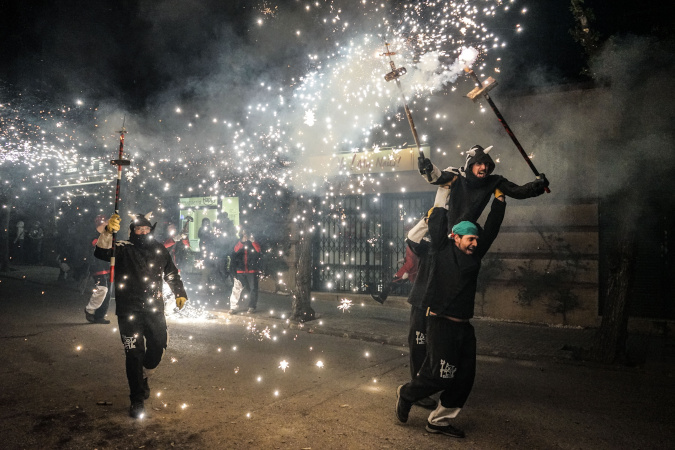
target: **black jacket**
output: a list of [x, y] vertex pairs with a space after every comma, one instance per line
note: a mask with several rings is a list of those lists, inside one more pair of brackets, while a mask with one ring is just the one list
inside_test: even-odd
[[434, 165], [435, 172], [441, 175], [431, 183], [438, 186], [452, 181], [451, 193], [448, 202], [448, 230], [456, 224], [464, 220], [475, 221], [479, 218], [496, 189], [500, 190], [508, 197], [516, 199], [525, 199], [538, 196], [545, 192], [544, 185], [537, 180], [520, 186], [499, 175], [489, 175], [485, 178], [479, 180], [470, 172], [471, 168], [463, 175], [456, 169], [439, 171]]
[[479, 238], [477, 247], [473, 254], [468, 255], [459, 250], [452, 239], [447, 236], [447, 217], [443, 208], [435, 208], [428, 221], [429, 231], [431, 237], [431, 249], [430, 253], [431, 265], [431, 272], [424, 303], [434, 313], [461, 319], [469, 319], [473, 317], [477, 281], [482, 259], [496, 238], [503, 220], [506, 206], [505, 202], [494, 199], [491, 210], [485, 223], [485, 227]]
[[[167, 249], [160, 243], [154, 240], [140, 248], [129, 241], [117, 241], [115, 251], [115, 272], [114, 277], [115, 287], [116, 315], [138, 312], [153, 312], [159, 314], [164, 314], [164, 305], [162, 293], [162, 281], [166, 281], [176, 297], [187, 297], [183, 284], [177, 269]], [[104, 231], [99, 238], [94, 254], [96, 258], [106, 261], [110, 261], [112, 254], [112, 248], [104, 248], [110, 245], [111, 235]]]

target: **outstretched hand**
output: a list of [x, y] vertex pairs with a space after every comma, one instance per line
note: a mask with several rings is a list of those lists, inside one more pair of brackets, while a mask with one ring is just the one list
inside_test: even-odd
[[184, 305], [185, 306], [187, 299], [186, 297], [176, 297], [176, 305], [178, 309], [183, 309]]

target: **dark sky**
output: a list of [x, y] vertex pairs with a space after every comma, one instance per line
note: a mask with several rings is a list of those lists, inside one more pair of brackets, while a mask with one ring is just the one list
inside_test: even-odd
[[[55, 92], [81, 91], [99, 97], [118, 97], [126, 104], [141, 105], [146, 98], [175, 80], [188, 78], [204, 69], [201, 65], [206, 56], [194, 51], [199, 40], [213, 40], [223, 37], [219, 34], [225, 29], [243, 36], [245, 32], [239, 19], [247, 15], [247, 9], [238, 0], [195, 2], [203, 5], [192, 12], [174, 9], [175, 16], [151, 21], [161, 13], [152, 10], [149, 2], [127, 1], [93, 1], [71, 0], [64, 2], [38, 0], [30, 2], [16, 1], [3, 2], [2, 22], [0, 26], [2, 37], [2, 67], [0, 77], [15, 85]], [[191, 34], [180, 33], [186, 28], [181, 23], [189, 22]], [[167, 68], [168, 60], [173, 60], [174, 64]]]
[[[228, 0], [177, 1], [173, 0], [136, 1], [46, 0], [21, 1], [7, 0], [1, 3], [0, 20], [0, 80], [18, 89], [38, 90], [45, 95], [77, 94], [95, 98], [113, 98], [132, 109], [147, 107], [148, 99], [169, 89], [176, 89], [184, 95], [190, 96], [190, 82], [209, 75], [223, 55], [231, 55], [230, 65], [233, 71], [242, 71], [242, 78], [255, 79], [262, 72], [272, 72], [285, 69], [306, 56], [303, 49], [279, 43], [285, 39], [283, 33], [266, 43], [274, 48], [263, 57], [253, 52], [237, 55], [236, 49], [255, 45], [262, 37], [249, 32], [253, 15], [258, 13], [263, 2]], [[574, 25], [568, 1], [519, 1], [511, 14], [503, 16], [504, 30], [495, 23], [494, 30], [507, 36], [510, 46], [502, 55], [504, 62], [500, 84], [505, 87], [524, 88], [534, 84], [556, 84], [583, 81], [579, 74], [585, 63], [581, 47], [570, 38], [569, 29]], [[671, 32], [669, 15], [665, 13], [665, 0], [642, 2], [623, 0], [587, 0], [586, 6], [593, 8], [597, 17], [592, 26], [604, 37], [627, 33], [664, 35]], [[286, 9], [301, 8], [305, 2], [287, 0], [282, 2], [264, 2], [269, 5], [283, 5]], [[521, 22], [527, 31], [519, 35], [511, 33], [513, 21]], [[522, 19], [515, 16], [525, 6], [530, 11]]]

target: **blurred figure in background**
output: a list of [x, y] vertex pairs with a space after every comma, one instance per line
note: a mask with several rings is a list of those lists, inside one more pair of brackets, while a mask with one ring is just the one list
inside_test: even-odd
[[234, 247], [231, 259], [230, 269], [235, 278], [234, 286], [230, 299], [230, 314], [236, 314], [238, 311], [238, 304], [241, 299], [242, 292], [246, 291], [244, 298], [249, 297], [247, 313], [252, 313], [256, 311], [258, 298], [258, 276], [260, 271], [261, 255], [261, 247], [255, 240], [254, 236], [249, 234], [244, 228], [239, 233], [240, 239]]
[[98, 215], [95, 219], [95, 225], [97, 234], [91, 242], [91, 249], [90, 268], [91, 274], [94, 280], [95, 286], [88, 303], [85, 308], [85, 317], [88, 322], [102, 324], [109, 324], [111, 321], [105, 318], [109, 306], [110, 298], [110, 285], [109, 281], [110, 273], [110, 265], [102, 260], [92, 257], [100, 234], [104, 232], [107, 224], [106, 216]]
[[17, 231], [16, 236], [13, 242], [14, 244], [14, 258], [16, 263], [21, 264], [25, 263], [25, 240], [26, 234], [23, 221], [18, 221], [16, 225]]

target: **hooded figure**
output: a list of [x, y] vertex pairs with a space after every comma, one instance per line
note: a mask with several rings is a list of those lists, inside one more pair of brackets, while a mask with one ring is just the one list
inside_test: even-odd
[[16, 224], [17, 231], [15, 239], [13, 242], [15, 245], [15, 256], [16, 262], [20, 263], [24, 263], [25, 253], [25, 239], [26, 235], [23, 221], [18, 221]]
[[[521, 186], [514, 184], [502, 176], [493, 174], [495, 164], [489, 153], [493, 146], [484, 149], [481, 145], [475, 145], [466, 152], [466, 159], [464, 167], [457, 169], [451, 167], [442, 171], [432, 164], [426, 157], [419, 173], [426, 177], [425, 169], [429, 168], [431, 172], [431, 185], [451, 185], [451, 195], [449, 195], [447, 207], [448, 229], [462, 221], [475, 221], [479, 218], [494, 192], [498, 190], [507, 196], [517, 199], [524, 199], [538, 196], [544, 193], [549, 183], [544, 174], [534, 181]], [[484, 164], [480, 171], [474, 170], [476, 164]]]
[[[150, 222], [151, 214], [142, 215], [138, 214], [132, 216], [129, 241], [116, 241], [114, 274], [116, 311], [121, 339], [125, 349], [127, 378], [129, 382], [131, 406], [129, 412], [131, 417], [140, 418], [144, 416], [144, 400], [149, 398], [150, 392], [148, 377], [160, 363], [168, 341], [167, 327], [164, 312], [162, 286], [165, 281], [176, 297], [176, 306], [181, 310], [188, 298], [177, 269], [167, 249], [153, 238], [154, 225]], [[95, 257], [108, 262], [113, 255], [112, 242], [112, 234], [120, 229], [120, 217], [116, 214], [109, 219], [108, 224], [100, 235], [96, 245]]]
[[[145, 215], [139, 214], [130, 214], [131, 220], [130, 226], [129, 241], [136, 246], [145, 247], [155, 242], [156, 242], [153, 234], [157, 224], [156, 221], [153, 225], [150, 220], [152, 217], [152, 212]], [[150, 227], [150, 232], [146, 234], [138, 234], [134, 232], [136, 227]]]

